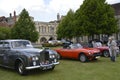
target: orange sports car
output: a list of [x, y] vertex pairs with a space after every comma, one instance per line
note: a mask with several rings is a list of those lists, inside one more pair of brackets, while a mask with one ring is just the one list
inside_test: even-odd
[[73, 44], [69, 45], [69, 46], [65, 48], [55, 49], [55, 52], [56, 50], [59, 55], [59, 58], [66, 58], [77, 59], [81, 61], [81, 62], [85, 62], [89, 60], [94, 60], [100, 57], [101, 55], [100, 50], [92, 48], [84, 48], [79, 44]]

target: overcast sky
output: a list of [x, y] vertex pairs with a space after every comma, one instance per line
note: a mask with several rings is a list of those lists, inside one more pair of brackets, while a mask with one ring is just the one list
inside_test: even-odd
[[[58, 12], [61, 15], [66, 15], [69, 10], [71, 9], [75, 11], [78, 9], [83, 2], [83, 0], [0, 0], [0, 16], [4, 16], [8, 17], [10, 13], [14, 14], [13, 13], [15, 9], [17, 15], [21, 14], [20, 13], [23, 9], [24, 8], [29, 12], [30, 16], [33, 16], [35, 21], [44, 21], [46, 22], [55, 20], [57, 19], [56, 17]], [[106, 0], [107, 3], [112, 4], [116, 3], [120, 3], [120, 0]]]

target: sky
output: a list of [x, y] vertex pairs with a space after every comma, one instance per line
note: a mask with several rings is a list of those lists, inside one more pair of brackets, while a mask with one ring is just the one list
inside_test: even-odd
[[[59, 16], [66, 15], [69, 10], [71, 9], [75, 11], [78, 9], [83, 2], [85, 0], [0, 0], [0, 16], [3, 16], [8, 17], [11, 12], [13, 16], [13, 12], [16, 11], [16, 14], [19, 15], [24, 8], [28, 11], [30, 16], [34, 17], [34, 21], [40, 21], [47, 22], [57, 20], [57, 13], [58, 13], [61, 15]], [[120, 3], [120, 0], [107, 0], [105, 1], [109, 4]]]

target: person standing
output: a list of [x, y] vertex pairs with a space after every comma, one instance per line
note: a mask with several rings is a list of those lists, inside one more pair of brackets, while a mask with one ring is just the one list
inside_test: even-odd
[[115, 62], [116, 61], [116, 57], [117, 53], [116, 50], [117, 44], [115, 40], [114, 41], [114, 37], [109, 37], [108, 45], [110, 54], [110, 57], [111, 61]]

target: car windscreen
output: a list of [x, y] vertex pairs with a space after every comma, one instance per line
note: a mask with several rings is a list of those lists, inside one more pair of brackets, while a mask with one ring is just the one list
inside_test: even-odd
[[11, 41], [12, 47], [13, 48], [29, 48], [33, 47], [29, 41], [13, 41], [12, 43]]
[[72, 49], [80, 48], [82, 48], [84, 47], [80, 44], [72, 44], [68, 46]]

